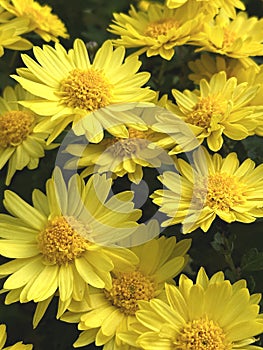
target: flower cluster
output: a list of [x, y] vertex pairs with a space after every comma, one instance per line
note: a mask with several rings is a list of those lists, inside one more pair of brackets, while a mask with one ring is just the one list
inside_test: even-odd
[[[81, 33], [70, 41], [66, 27], [50, 6], [31, 0], [0, 0], [0, 56], [3, 62], [10, 49], [19, 52], [19, 60], [15, 54], [9, 63], [8, 79], [10, 84], [1, 83], [0, 110], [0, 170], [1, 174], [0, 253], [1, 308], [13, 304], [23, 307], [25, 303], [33, 306], [32, 324], [34, 329], [47, 318], [48, 307], [61, 325], [74, 326], [79, 333], [72, 346], [81, 347], [93, 344], [106, 350], [243, 350], [262, 349], [263, 318], [260, 312], [260, 285], [253, 276], [253, 272], [262, 270], [263, 262], [262, 246], [248, 248], [240, 236], [240, 247], [235, 251], [235, 241], [239, 228], [258, 227], [263, 216], [263, 163], [256, 150], [263, 134], [263, 19], [251, 16], [241, 0], [190, 0], [138, 1], [121, 13], [114, 12], [106, 32], [109, 37], [100, 44], [94, 41], [86, 42], [86, 36]], [[0, 349], [29, 350], [34, 346], [20, 343], [3, 348], [6, 341], [6, 321], [1, 319], [0, 332]]]

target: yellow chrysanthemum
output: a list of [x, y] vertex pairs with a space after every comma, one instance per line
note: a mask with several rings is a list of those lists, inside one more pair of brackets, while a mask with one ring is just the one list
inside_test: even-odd
[[201, 47], [195, 51], [206, 51], [228, 56], [234, 58], [238, 58], [245, 63], [250, 60], [249, 56], [259, 56], [263, 55], [263, 19], [258, 20], [256, 17], [252, 17], [248, 18], [248, 15], [244, 12], [238, 13], [235, 19], [231, 20], [222, 12], [217, 16], [213, 22], [205, 23], [202, 31], [196, 41], [193, 40], [191, 43]]
[[217, 153], [211, 156], [205, 148], [203, 147], [195, 151], [193, 156], [194, 162], [192, 166], [182, 159], [177, 159], [177, 165], [179, 173], [167, 171], [158, 178], [167, 189], [159, 190], [155, 191], [151, 196], [154, 203], [160, 206], [160, 211], [165, 213], [171, 218], [163, 222], [163, 226], [183, 223], [182, 229], [183, 233], [191, 232], [199, 227], [204, 231], [207, 232], [216, 216], [229, 223], [236, 221], [246, 223], [250, 223], [255, 221], [257, 217], [263, 217], [263, 163], [255, 168], [255, 163], [250, 159], [246, 159], [240, 166], [236, 153], [231, 153], [224, 159]]
[[185, 265], [187, 258], [186, 254], [191, 244], [191, 240], [183, 240], [177, 243], [175, 236], [167, 239], [164, 236], [158, 239], [151, 240], [144, 244], [131, 249], [139, 258], [140, 262], [130, 270], [120, 272], [118, 268], [113, 269], [112, 276], [113, 280], [111, 289], [100, 290], [96, 289], [89, 295], [90, 305], [84, 302], [80, 303], [73, 302], [69, 307], [70, 312], [62, 316], [62, 320], [69, 322], [75, 322], [79, 319], [79, 328], [82, 332], [74, 344], [74, 347], [80, 347], [95, 342], [96, 346], [104, 345], [103, 349], [128, 350], [138, 349], [121, 342], [118, 338], [118, 333], [128, 331], [131, 324], [136, 322], [135, 313], [138, 308], [138, 300], [150, 300], [154, 298], [162, 298], [164, 293], [164, 285], [166, 281], [169, 281], [179, 273]]
[[199, 31], [202, 24], [203, 16], [198, 10], [194, 3], [189, 10], [181, 9], [168, 9], [165, 5], [155, 4], [150, 4], [147, 12], [143, 11], [137, 11], [132, 5], [128, 15], [121, 13], [113, 13], [114, 18], [113, 23], [109, 27], [110, 32], [122, 37], [112, 41], [117, 46], [122, 45], [128, 48], [140, 48], [135, 54], [141, 54], [145, 52], [148, 57], [158, 55], [167, 60], [171, 59], [175, 53], [174, 48], [185, 44]]
[[139, 225], [135, 222], [141, 215], [140, 210], [134, 209], [134, 205], [131, 201], [132, 193], [128, 191], [109, 197], [112, 182], [104, 176], [95, 175], [91, 177], [86, 185], [77, 174], [71, 177], [67, 187], [60, 172], [56, 167], [52, 178], [47, 181], [46, 186], [47, 195], [38, 190], [34, 190], [32, 198], [33, 206], [29, 205], [16, 194], [10, 191], [5, 191], [4, 205], [11, 215], [0, 214], [0, 254], [13, 260], [0, 266], [0, 277], [9, 276], [3, 284], [3, 291], [8, 293], [5, 300], [6, 305], [18, 301], [22, 303], [33, 301], [38, 303], [33, 322], [35, 327], [38, 323], [56, 292], [59, 296], [58, 316], [64, 312], [72, 299], [80, 301], [88, 290], [89, 285], [99, 288], [111, 288], [111, 277], [110, 272], [115, 265], [126, 266], [139, 262], [137, 257], [125, 248], [118, 248], [113, 244], [135, 232]]
[[21, 35], [26, 33], [28, 30], [29, 23], [27, 19], [19, 18], [15, 19], [11, 19], [5, 22], [5, 14], [2, 12], [0, 16], [3, 15], [0, 22], [0, 57], [4, 55], [4, 49], [8, 49], [15, 50], [19, 51], [28, 50], [32, 48], [31, 42], [21, 37]]
[[256, 85], [255, 81], [258, 74], [259, 74], [260, 68], [253, 60], [253, 64], [244, 65], [240, 60], [223, 56], [216, 55], [216, 56], [206, 53], [202, 53], [200, 57], [194, 61], [190, 61], [188, 65], [192, 72], [189, 75], [189, 79], [198, 85], [201, 79], [210, 80], [213, 75], [221, 71], [225, 71], [228, 79], [232, 77], [236, 77], [238, 83], [248, 82], [250, 86], [251, 85]]
[[[140, 323], [140, 327], [136, 327], [137, 339], [136, 345], [146, 350], [227, 350], [240, 349], [244, 350], [261, 349], [263, 348], [251, 345], [257, 340], [255, 336], [259, 335], [263, 330], [262, 314], [259, 314], [261, 294], [250, 294], [245, 280], [240, 280], [232, 285], [229, 280], [225, 280], [223, 272], [217, 272], [209, 279], [202, 267], [197, 274], [196, 284], [186, 276], [181, 274], [178, 286], [166, 284], [166, 294], [168, 302], [156, 299], [145, 302], [139, 302], [139, 310], [136, 314], [136, 318]], [[131, 339], [129, 332], [122, 339]]]
[[235, 9], [237, 8], [241, 10], [245, 10], [245, 6], [243, 2], [239, 0], [166, 0], [166, 4], [168, 8], [177, 8], [182, 6], [187, 3], [196, 2], [197, 2], [200, 7], [200, 11], [207, 11], [208, 13], [217, 14], [220, 8], [221, 9], [222, 8], [230, 18], [235, 18], [236, 14], [236, 10]]
[[22, 55], [22, 59], [28, 68], [18, 70], [19, 76], [12, 76], [27, 90], [40, 98], [36, 101], [20, 102], [38, 114], [45, 116], [45, 120], [37, 127], [36, 131], [43, 131], [49, 128], [54, 129], [48, 141], [51, 141], [64, 130], [66, 126], [72, 122], [74, 131], [78, 135], [85, 135], [92, 142], [100, 142], [103, 137], [103, 127], [118, 137], [127, 137], [127, 131], [122, 122], [134, 124], [141, 123], [141, 119], [133, 115], [129, 115], [129, 109], [133, 108], [135, 102], [146, 102], [152, 100], [156, 93], [148, 88], [140, 88], [150, 79], [150, 73], [144, 72], [137, 73], [141, 63], [137, 57], [127, 57], [124, 62], [125, 50], [122, 46], [114, 50], [111, 42], [107, 40], [96, 53], [93, 63], [90, 62], [86, 46], [79, 38], [74, 41], [74, 48], [67, 53], [61, 44], [56, 43], [55, 48], [45, 45], [42, 50], [39, 46], [32, 49], [39, 64], [27, 55]]
[[39, 35], [42, 39], [48, 42], [52, 40], [53, 41], [58, 41], [57, 37], [68, 38], [69, 36], [63, 22], [59, 19], [57, 15], [51, 13], [52, 9], [50, 6], [46, 5], [42, 6], [37, 1], [31, 0], [0, 0], [0, 5], [13, 15], [20, 18], [29, 19], [29, 27], [27, 32], [33, 31]]
[[2, 324], [0, 324], [0, 350], [31, 350], [33, 349], [33, 345], [31, 344], [23, 344], [22, 341], [10, 346], [4, 348], [3, 345], [4, 347], [7, 338], [6, 329], [6, 325]]
[[[176, 89], [172, 89], [172, 93], [175, 98], [177, 106], [174, 106], [173, 111], [177, 117], [180, 117], [191, 129], [193, 133], [201, 144], [205, 139], [209, 148], [213, 151], [217, 151], [223, 146], [223, 135], [234, 140], [241, 140], [254, 133], [255, 128], [258, 124], [257, 119], [257, 106], [250, 105], [250, 101], [256, 96], [259, 86], [257, 85], [250, 86], [246, 83], [237, 84], [237, 79], [234, 77], [227, 79], [225, 71], [221, 71], [220, 73], [213, 75], [210, 81], [203, 79], [200, 82], [200, 90], [196, 90], [192, 91], [186, 90], [182, 92]], [[155, 127], [155, 131], [163, 132], [167, 129], [165, 117]], [[172, 154], [182, 151], [176, 147], [169, 153]], [[173, 121], [170, 117], [169, 122], [172, 126]], [[175, 117], [174, 124], [178, 123]]]
[[145, 131], [137, 130], [130, 127], [128, 128], [129, 138], [106, 138], [98, 144], [90, 144], [87, 146], [79, 144], [75, 144], [69, 145], [66, 149], [67, 152], [75, 156], [67, 164], [67, 169], [79, 167], [81, 168], [86, 167], [81, 174], [82, 178], [94, 173], [113, 173], [114, 177], [121, 177], [127, 174], [130, 181], [135, 183], [139, 183], [143, 176], [143, 167], [147, 167], [156, 168], [160, 167], [164, 164], [173, 164], [172, 160], [162, 148], [158, 146], [158, 141], [160, 141], [167, 136], [156, 132], [154, 132], [150, 127]]
[[255, 62], [251, 65], [245, 66], [239, 60], [235, 59], [228, 58], [220, 56], [213, 57], [207, 54], [202, 54], [200, 58], [194, 61], [189, 62], [189, 66], [194, 73], [189, 74], [189, 78], [199, 85], [199, 81], [204, 78], [208, 80], [215, 74], [223, 70], [225, 71], [228, 78], [233, 77], [237, 78], [237, 84], [246, 83], [250, 86], [258, 86], [257, 94], [249, 101], [248, 106], [257, 106], [257, 111], [255, 116], [255, 120], [258, 124], [254, 131], [258, 135], [263, 136], [263, 104], [262, 100], [263, 92], [263, 65], [257, 65]]
[[3, 97], [0, 97], [0, 169], [2, 169], [7, 162], [8, 164], [8, 169], [6, 179], [6, 185], [10, 184], [12, 178], [17, 170], [21, 170], [26, 167], [29, 169], [34, 169], [38, 167], [39, 159], [45, 155], [45, 150], [54, 148], [58, 145], [55, 144], [47, 146], [45, 141], [49, 135], [48, 132], [36, 132], [32, 129], [40, 122], [41, 118], [30, 110], [20, 105], [18, 101], [22, 99], [30, 99], [34, 98], [31, 94], [23, 90], [24, 89], [18, 84], [13, 88], [9, 86], [4, 89], [3, 93]]

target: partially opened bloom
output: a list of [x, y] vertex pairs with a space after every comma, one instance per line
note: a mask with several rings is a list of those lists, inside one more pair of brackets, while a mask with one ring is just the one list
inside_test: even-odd
[[17, 170], [21, 170], [26, 167], [29, 169], [34, 169], [38, 167], [39, 161], [45, 154], [45, 150], [53, 148], [57, 146], [56, 144], [46, 145], [46, 140], [49, 136], [49, 132], [35, 132], [34, 127], [40, 122], [41, 118], [26, 107], [21, 106], [18, 101], [22, 99], [31, 99], [34, 97], [22, 88], [18, 83], [14, 88], [9, 86], [4, 89], [3, 93], [3, 97], [0, 97], [0, 170], [8, 163], [8, 169], [6, 179], [6, 185], [10, 184], [12, 178]]
[[[198, 273], [195, 283], [185, 275], [181, 275], [178, 286], [166, 284], [166, 294], [168, 302], [156, 299], [145, 302], [139, 302], [139, 309], [136, 313], [136, 318], [140, 323], [140, 327], [136, 327], [137, 338], [136, 345], [146, 350], [210, 350], [215, 349], [220, 350], [243, 349], [241, 350], [263, 349], [260, 347], [251, 345], [257, 340], [256, 336], [263, 332], [262, 314], [259, 315], [261, 294], [250, 294], [245, 280], [240, 280], [232, 285], [229, 280], [225, 280], [223, 272], [217, 272], [209, 279], [202, 267]], [[122, 338], [129, 339], [129, 333]]]
[[70, 37], [68, 36], [67, 31], [63, 22], [59, 19], [57, 15], [51, 13], [52, 9], [49, 5], [41, 5], [37, 1], [31, 0], [0, 0], [0, 5], [13, 15], [19, 18], [23, 18], [29, 20], [28, 32], [34, 31], [36, 33], [44, 40], [48, 42], [51, 40], [54, 41], [58, 41], [58, 37], [66, 38]]
[[236, 8], [240, 9], [241, 10], [245, 10], [245, 6], [243, 2], [239, 0], [166, 0], [166, 3], [167, 7], [172, 8], [177, 8], [182, 6], [187, 3], [190, 3], [197, 2], [200, 8], [200, 11], [207, 11], [208, 13], [217, 14], [220, 8], [221, 9], [222, 8], [230, 18], [235, 18], [236, 14]]
[[250, 223], [255, 221], [257, 217], [263, 217], [263, 164], [256, 167], [254, 162], [250, 159], [246, 159], [241, 165], [235, 153], [230, 153], [225, 159], [216, 153], [212, 157], [203, 146], [194, 152], [192, 165], [181, 159], [177, 158], [177, 166], [179, 173], [167, 171], [158, 178], [165, 187], [164, 189], [156, 190], [151, 196], [154, 203], [160, 206], [160, 211], [165, 213], [171, 218], [163, 222], [163, 226], [165, 226], [182, 223], [182, 232], [185, 233], [191, 232], [199, 227], [206, 233], [217, 216], [223, 220], [229, 223], [236, 221], [246, 223]]
[[0, 57], [4, 55], [4, 49], [16, 50], [19, 51], [28, 50], [32, 48], [31, 42], [21, 36], [21, 35], [25, 34], [28, 30], [29, 23], [27, 19], [19, 18], [11, 19], [7, 21], [5, 19], [2, 24], [1, 15], [3, 15], [2, 18], [3, 20], [4, 13], [0, 13]]
[[74, 43], [74, 47], [67, 52], [61, 44], [56, 43], [54, 48], [45, 44], [44, 48], [34, 47], [33, 51], [38, 63], [26, 55], [22, 55], [22, 59], [28, 68], [17, 69], [19, 76], [12, 76], [27, 90], [40, 98], [20, 103], [45, 117], [42, 124], [38, 125], [37, 130], [42, 131], [50, 128], [54, 129], [48, 141], [50, 142], [57, 136], [72, 122], [74, 131], [77, 135], [85, 135], [92, 142], [102, 141], [104, 128], [117, 136], [127, 137], [127, 131], [123, 123], [127, 124], [140, 123], [140, 118], [129, 114], [135, 103], [151, 101], [155, 96], [155, 92], [146, 87], [142, 88], [151, 76], [149, 72], [137, 72], [141, 64], [137, 57], [127, 57], [124, 62], [125, 50], [122, 46], [114, 50], [111, 42], [107, 40], [96, 53], [93, 63], [90, 62], [86, 46], [82, 40], [76, 39]]
[[4, 324], [0, 324], [0, 350], [31, 350], [33, 349], [33, 345], [31, 344], [23, 344], [22, 341], [19, 342], [10, 346], [4, 348], [5, 343], [7, 338], [6, 327], [6, 325]]
[[205, 23], [201, 33], [195, 41], [191, 43], [201, 47], [195, 51], [206, 51], [234, 58], [237, 58], [244, 62], [251, 61], [250, 56], [259, 56], [263, 55], [263, 19], [259, 19], [255, 17], [248, 17], [247, 13], [243, 12], [238, 13], [235, 19], [231, 20], [222, 12], [217, 16], [213, 22]]
[[90, 144], [86, 146], [76, 144], [70, 145], [66, 148], [66, 151], [74, 156], [67, 164], [68, 169], [79, 167], [81, 168], [86, 167], [80, 175], [84, 177], [94, 173], [113, 173], [114, 177], [121, 177], [127, 174], [130, 181], [137, 183], [140, 182], [143, 176], [143, 167], [157, 168], [160, 167], [164, 164], [172, 164], [172, 160], [162, 148], [158, 146], [158, 141], [160, 141], [167, 136], [166, 135], [153, 131], [150, 127], [145, 131], [137, 130], [130, 127], [128, 128], [129, 138], [105, 138], [98, 144]]
[[165, 5], [155, 4], [150, 4], [147, 11], [137, 11], [132, 5], [128, 15], [121, 13], [113, 13], [114, 18], [113, 23], [109, 27], [110, 32], [122, 37], [113, 41], [116, 46], [122, 45], [128, 48], [138, 48], [137, 54], [141, 54], [145, 52], [148, 57], [158, 55], [167, 60], [171, 59], [175, 52], [175, 47], [186, 44], [199, 31], [202, 24], [203, 15], [197, 10], [197, 6], [194, 4], [191, 5], [191, 9], [186, 10], [184, 9], [168, 9]]
[[[151, 240], [143, 244], [130, 249], [139, 257], [139, 264], [126, 271], [120, 271], [117, 266], [112, 272], [112, 288], [101, 290], [95, 289], [89, 294], [90, 304], [73, 302], [69, 307], [70, 312], [62, 316], [62, 320], [69, 322], [75, 322], [79, 319], [79, 328], [82, 332], [74, 344], [74, 347], [84, 346], [93, 342], [98, 346], [104, 345], [103, 349], [128, 350], [134, 349], [118, 339], [118, 333], [128, 331], [131, 325], [136, 322], [135, 314], [138, 309], [138, 300], [150, 300], [154, 298], [162, 298], [164, 293], [164, 285], [166, 281], [171, 281], [182, 269], [185, 265], [187, 260], [187, 252], [191, 244], [191, 240], [183, 240], [177, 243], [175, 237], [165, 238], [164, 236], [160, 238]], [[153, 229], [150, 224], [149, 229]]]
[[111, 179], [107, 180], [105, 176], [93, 175], [85, 185], [78, 175], [72, 176], [66, 186], [60, 171], [56, 168], [52, 177], [46, 183], [46, 195], [39, 190], [34, 190], [32, 198], [33, 205], [28, 204], [16, 194], [10, 191], [5, 191], [4, 205], [11, 215], [1, 213], [0, 234], [0, 254], [13, 260], [0, 266], [0, 277], [9, 276], [3, 284], [3, 291], [8, 293], [5, 300], [6, 305], [17, 301], [22, 303], [33, 301], [38, 303], [33, 323], [36, 326], [56, 292], [59, 297], [58, 315], [64, 311], [72, 300], [82, 300], [83, 296], [88, 293], [89, 285], [99, 288], [111, 287], [111, 277], [110, 272], [116, 264], [122, 267], [139, 262], [137, 257], [131, 252], [123, 248], [116, 248], [115, 243], [133, 233], [139, 226], [136, 221], [141, 215], [140, 210], [134, 209], [134, 205], [131, 201], [132, 193], [128, 191], [109, 197], [111, 186]]
[[[255, 128], [257, 125], [257, 106], [249, 104], [257, 94], [259, 86], [257, 85], [249, 86], [247, 82], [238, 84], [235, 77], [227, 79], [226, 73], [222, 71], [213, 75], [210, 81], [203, 79], [200, 81], [199, 90], [192, 91], [186, 90], [182, 92], [176, 89], [172, 89], [172, 93], [176, 100], [177, 107], [173, 112], [180, 118], [192, 129], [193, 133], [201, 144], [206, 139], [208, 147], [213, 151], [219, 151], [224, 143], [223, 136], [224, 135], [233, 140], [241, 140], [254, 133]], [[159, 127], [154, 129], [163, 133], [162, 125], [160, 122]], [[177, 123], [176, 117], [174, 123]]]
[[199, 59], [197, 59], [188, 63], [190, 69], [193, 72], [189, 74], [189, 79], [193, 81], [195, 84], [199, 84], [200, 80], [203, 79], [210, 80], [214, 74], [218, 73], [221, 71], [225, 71], [228, 79], [232, 77], [236, 77], [238, 83], [248, 82], [251, 86], [251, 80], [255, 80], [253, 78], [259, 72], [260, 68], [255, 61], [252, 61], [251, 64], [244, 65], [240, 60], [233, 58], [218, 55], [214, 56], [208, 53], [202, 53]]

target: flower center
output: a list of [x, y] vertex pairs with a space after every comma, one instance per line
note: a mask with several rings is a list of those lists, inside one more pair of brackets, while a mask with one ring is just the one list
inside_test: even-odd
[[195, 199], [200, 202], [214, 210], [219, 210], [227, 212], [232, 208], [241, 204], [245, 203], [244, 188], [244, 184], [238, 181], [234, 176], [223, 173], [216, 173], [208, 176], [208, 180], [204, 178], [203, 182], [198, 189], [194, 192]]
[[225, 27], [224, 32], [223, 47], [226, 48], [232, 45], [237, 38], [237, 34], [236, 33], [232, 31], [227, 28], [226, 29]]
[[33, 129], [35, 118], [32, 112], [26, 111], [9, 111], [0, 116], [0, 147], [6, 148], [10, 146], [17, 146], [23, 142], [27, 137]]
[[211, 95], [213, 96], [208, 96], [203, 98], [195, 105], [193, 109], [187, 117], [186, 120], [187, 123], [207, 129], [210, 127], [212, 118], [216, 122], [220, 121], [222, 118], [226, 104], [225, 100], [219, 96], [215, 96]]
[[109, 139], [107, 142], [110, 149], [109, 149], [112, 154], [116, 157], [120, 156], [121, 157], [129, 156], [133, 154], [136, 154], [136, 152], [147, 146], [148, 142], [147, 139], [147, 135], [148, 135], [147, 131], [143, 131], [137, 130], [133, 128], [128, 128], [129, 133], [129, 137], [125, 139], [123, 138], [119, 138]]
[[84, 251], [89, 247], [91, 243], [87, 239], [91, 231], [88, 225], [83, 224], [79, 222], [72, 216], [66, 217], [61, 216], [53, 219], [48, 222], [47, 226], [38, 236], [38, 240], [39, 248], [43, 255], [44, 259], [47, 263], [62, 265], [66, 264], [81, 256]]
[[180, 332], [174, 344], [175, 345], [174, 349], [177, 350], [228, 350], [232, 349], [231, 343], [229, 343], [226, 339], [225, 333], [223, 331], [214, 321], [210, 320], [206, 317], [188, 322]]
[[108, 80], [103, 73], [97, 70], [92, 68], [85, 70], [75, 69], [70, 72], [68, 77], [61, 82], [60, 92], [57, 94], [61, 97], [62, 103], [69, 107], [83, 109], [91, 112], [100, 108], [102, 108], [111, 103], [112, 93], [112, 86]]
[[175, 19], [171, 18], [166, 18], [150, 23], [146, 28], [144, 34], [145, 36], [149, 36], [156, 39], [161, 35], [167, 35], [170, 30], [173, 29], [177, 29], [179, 26], [180, 25]]
[[110, 300], [112, 304], [120, 309], [120, 311], [127, 315], [134, 315], [138, 308], [137, 301], [142, 300], [148, 301], [154, 297], [154, 291], [155, 293], [154, 285], [150, 278], [144, 275], [139, 271], [134, 271], [132, 272], [122, 273], [117, 277], [112, 279], [112, 288], [110, 291], [104, 290], [106, 297]]

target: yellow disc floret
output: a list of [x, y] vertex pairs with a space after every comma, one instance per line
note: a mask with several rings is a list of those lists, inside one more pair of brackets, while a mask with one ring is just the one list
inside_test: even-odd
[[61, 98], [61, 102], [67, 106], [70, 107], [83, 109], [91, 112], [104, 107], [111, 103], [112, 93], [112, 86], [108, 80], [103, 73], [97, 70], [91, 68], [86, 70], [76, 69], [72, 70], [69, 74], [67, 78], [62, 81], [59, 94]]
[[204, 128], [208, 128], [210, 127], [212, 118], [216, 121], [220, 121], [220, 120], [224, 114], [224, 111], [225, 101], [218, 96], [208, 96], [201, 99], [200, 100], [194, 107], [191, 113], [187, 116], [186, 121], [187, 123]]
[[180, 332], [176, 339], [174, 343], [174, 350], [228, 350], [232, 349], [231, 343], [227, 342], [225, 333], [214, 321], [210, 320], [206, 317], [199, 319], [188, 322]]
[[32, 130], [34, 125], [35, 119], [34, 115], [31, 112], [14, 110], [15, 111], [8, 111], [4, 113], [4, 114], [0, 116], [0, 147], [6, 148], [12, 146], [17, 146], [25, 140]]
[[89, 226], [81, 223], [72, 217], [66, 217], [60, 216], [49, 221], [46, 227], [38, 236], [39, 248], [43, 255], [45, 261], [48, 263], [61, 265], [69, 263], [75, 259], [81, 256], [84, 251], [89, 247], [91, 243], [87, 239], [90, 232], [91, 232]]
[[210, 175], [208, 179], [208, 184], [206, 200], [206, 205], [215, 210], [229, 211], [232, 208], [239, 205], [244, 203], [245, 199], [244, 194], [243, 196], [244, 187], [242, 184], [235, 176], [222, 173], [215, 173], [217, 174]]
[[144, 275], [139, 271], [132, 271], [134, 272], [120, 273], [117, 277], [113, 278], [112, 283], [112, 289], [109, 291], [105, 290], [106, 297], [110, 300], [112, 304], [120, 309], [120, 311], [127, 315], [134, 315], [138, 308], [137, 302], [140, 300], [144, 300], [148, 301], [154, 297], [154, 285], [150, 278]]
[[172, 18], [165, 18], [148, 24], [144, 33], [147, 36], [149, 36], [156, 39], [161, 35], [167, 35], [168, 33], [171, 29], [175, 29], [179, 27], [179, 23]]

